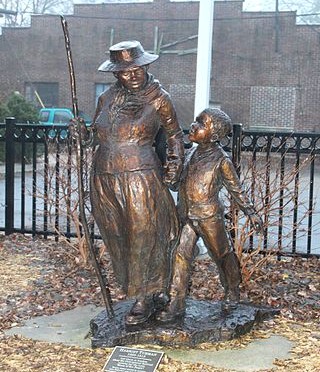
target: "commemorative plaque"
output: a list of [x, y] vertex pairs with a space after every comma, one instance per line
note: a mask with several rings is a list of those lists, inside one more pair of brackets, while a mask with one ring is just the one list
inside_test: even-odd
[[141, 349], [132, 348], [120, 346], [116, 346], [113, 351], [106, 363], [102, 371], [103, 372], [155, 372], [159, 364], [164, 353], [156, 351]]

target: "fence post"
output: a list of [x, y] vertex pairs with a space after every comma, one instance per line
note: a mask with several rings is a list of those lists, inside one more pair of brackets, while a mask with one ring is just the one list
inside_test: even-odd
[[237, 172], [238, 176], [240, 176], [240, 172], [241, 150], [241, 144], [242, 128], [242, 124], [238, 123], [240, 124], [234, 124], [233, 127], [232, 147], [232, 160]]
[[15, 122], [16, 124], [15, 118], [11, 117], [7, 117], [5, 123], [6, 123], [5, 142], [5, 178], [6, 176], [5, 185], [5, 234], [8, 235], [12, 234], [14, 230], [14, 172], [15, 150], [14, 136]]

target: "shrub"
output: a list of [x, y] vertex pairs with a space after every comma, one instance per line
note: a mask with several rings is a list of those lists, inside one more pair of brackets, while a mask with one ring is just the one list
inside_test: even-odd
[[[248, 218], [235, 208], [233, 212], [233, 217], [229, 226], [234, 242], [234, 247], [241, 263], [243, 279], [244, 284], [248, 284], [254, 272], [261, 266], [266, 264], [276, 256], [286, 251], [290, 251], [293, 239], [293, 229], [297, 235], [296, 238], [304, 235], [308, 217], [311, 212], [308, 205], [308, 200], [303, 197], [303, 192], [306, 186], [300, 178], [298, 181], [297, 174], [301, 175], [309, 168], [313, 158], [309, 155], [302, 158], [299, 165], [295, 165], [295, 160], [285, 152], [284, 154], [274, 153], [267, 161], [262, 154], [257, 161], [253, 161], [249, 155], [248, 159], [243, 155], [241, 178], [253, 200], [257, 211], [264, 221], [264, 234], [258, 234], [254, 232]], [[294, 225], [292, 222], [294, 212], [298, 210], [299, 206], [299, 215]], [[286, 167], [281, 175], [281, 164], [286, 156]], [[298, 190], [301, 197], [298, 198]], [[233, 201], [229, 200], [229, 206]]]
[[[32, 103], [27, 102], [21, 94], [17, 92], [13, 92], [8, 98], [7, 102], [0, 104], [0, 122], [5, 122], [5, 117], [14, 117], [17, 123], [32, 123], [38, 121], [38, 110], [34, 107]], [[31, 143], [27, 143], [25, 150], [24, 158], [26, 162], [29, 162], [32, 156], [33, 147]], [[17, 162], [20, 162], [22, 157], [21, 148], [21, 144], [16, 144], [15, 149], [15, 157]], [[0, 162], [5, 162], [5, 142], [0, 142]]]
[[23, 123], [34, 122], [38, 121], [38, 111], [32, 103], [27, 102], [23, 96], [17, 92], [13, 92], [9, 97], [6, 105], [9, 111], [9, 115], [16, 118], [17, 123]]
[[6, 117], [10, 116], [10, 113], [9, 108], [8, 108], [6, 103], [0, 103], [0, 123], [3, 123], [4, 122]]

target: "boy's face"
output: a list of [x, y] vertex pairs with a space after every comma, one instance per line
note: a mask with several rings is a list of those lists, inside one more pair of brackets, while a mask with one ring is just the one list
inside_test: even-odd
[[190, 128], [189, 137], [190, 141], [198, 143], [207, 143], [211, 142], [212, 136], [214, 132], [214, 128], [212, 120], [210, 116], [206, 113], [201, 113], [197, 118], [196, 116], [195, 122], [192, 123]]

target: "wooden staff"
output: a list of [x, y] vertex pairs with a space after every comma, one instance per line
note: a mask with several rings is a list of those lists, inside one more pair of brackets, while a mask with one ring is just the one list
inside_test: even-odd
[[72, 99], [73, 114], [77, 124], [76, 129], [77, 133], [76, 138], [76, 150], [77, 172], [79, 196], [79, 211], [83, 230], [86, 242], [92, 259], [92, 263], [100, 286], [107, 313], [109, 318], [114, 318], [114, 313], [110, 292], [107, 281], [101, 270], [96, 254], [92, 239], [91, 238], [85, 212], [84, 192], [83, 173], [82, 146], [82, 134], [81, 127], [83, 124], [79, 119], [79, 114], [76, 90], [76, 85], [74, 69], [71, 51], [70, 41], [67, 22], [63, 16], [60, 16], [65, 40], [65, 45], [69, 70]]

